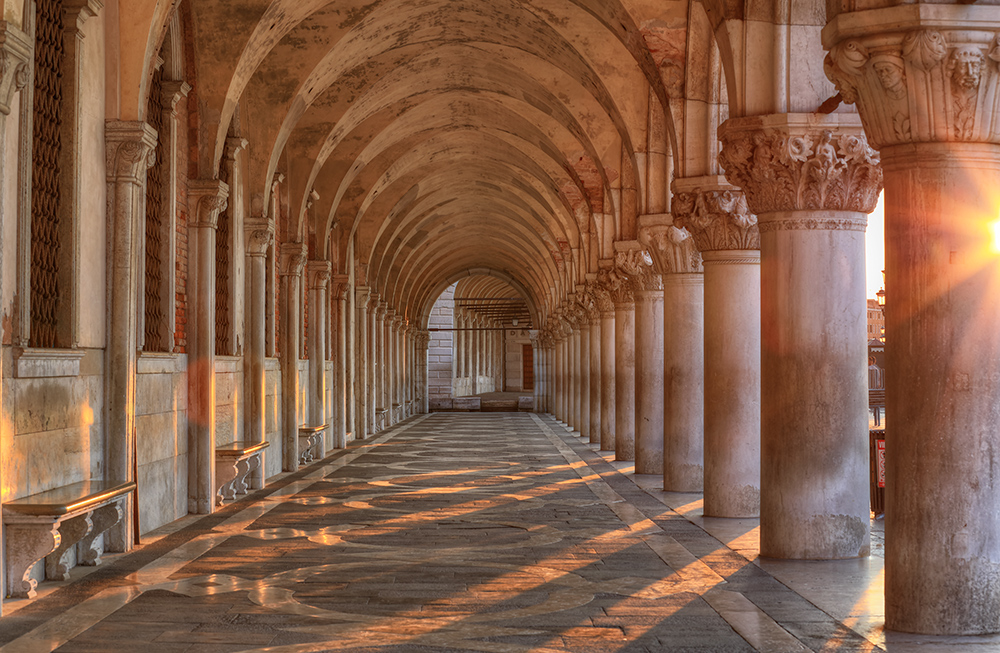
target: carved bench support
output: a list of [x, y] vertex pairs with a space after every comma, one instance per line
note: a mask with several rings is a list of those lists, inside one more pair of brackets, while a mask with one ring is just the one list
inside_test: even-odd
[[13, 521], [6, 521], [5, 526], [6, 554], [6, 576], [8, 580], [8, 595], [12, 598], [35, 598], [37, 581], [29, 576], [35, 564], [58, 548], [61, 541], [58, 518], [48, 517], [24, 517]]
[[96, 543], [98, 537], [120, 522], [123, 515], [122, 500], [101, 507], [94, 511], [91, 518], [93, 529], [83, 537], [78, 548], [78, 564], [89, 566], [95, 566], [100, 564], [102, 552]]
[[324, 424], [317, 426], [303, 426], [299, 428], [299, 441], [300, 463], [305, 464], [315, 460], [315, 453], [329, 425]]
[[58, 527], [61, 538], [61, 542], [54, 551], [46, 556], [45, 569], [46, 578], [52, 580], [69, 580], [69, 571], [70, 567], [68, 555], [77, 543], [93, 530], [93, 523], [91, 519], [91, 512], [77, 517], [63, 521]]
[[217, 505], [222, 505], [224, 501], [234, 500], [236, 496], [246, 494], [249, 488], [248, 483], [251, 479], [251, 472], [263, 466], [263, 450], [269, 446], [268, 442], [249, 444], [241, 442], [235, 442], [216, 449], [216, 482], [219, 487], [216, 496]]

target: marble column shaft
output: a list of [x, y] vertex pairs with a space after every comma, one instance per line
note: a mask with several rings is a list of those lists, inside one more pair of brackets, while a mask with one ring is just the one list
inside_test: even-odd
[[761, 417], [760, 258], [756, 218], [747, 209], [742, 193], [717, 176], [675, 180], [673, 210], [675, 222], [690, 231], [704, 259], [705, 343], [705, 428], [704, 511], [708, 517], [757, 517], [760, 509], [760, 421]]
[[355, 438], [361, 440], [367, 438], [371, 433], [368, 428], [368, 417], [370, 410], [371, 397], [369, 392], [368, 373], [370, 366], [368, 338], [369, 321], [368, 308], [371, 293], [368, 287], [359, 287], [355, 289], [357, 313], [356, 331], [355, 380], [356, 403], [355, 420]]
[[347, 435], [349, 428], [347, 421], [347, 406], [350, 399], [347, 383], [347, 372], [348, 366], [347, 353], [347, 301], [345, 296], [348, 286], [348, 277], [344, 275], [337, 275], [333, 280], [333, 305], [336, 311], [332, 318], [331, 323], [335, 332], [334, 349], [333, 433], [333, 448], [340, 449], [347, 447]]
[[831, 23], [823, 30], [823, 46], [830, 50], [824, 67], [846, 101], [856, 103], [870, 144], [880, 152], [885, 184], [886, 312], [885, 604], [887, 629], [938, 635], [1000, 633], [1000, 483], [995, 482], [1000, 459], [1000, 341], [994, 318], [1000, 313], [1000, 252], [997, 245], [997, 217], [1000, 213], [1000, 133], [996, 100], [1000, 87], [996, 68], [1000, 12], [996, 6], [927, 3], [842, 14], [840, 3], [828, 3]]
[[662, 474], [664, 454], [664, 414], [663, 323], [664, 301], [662, 289], [649, 289], [649, 282], [655, 281], [656, 286], [662, 284], [658, 274], [651, 273], [644, 288], [635, 292], [635, 387], [636, 398], [635, 417], [636, 422], [635, 459], [635, 474]]
[[600, 448], [604, 451], [615, 451], [616, 410], [617, 405], [616, 390], [616, 314], [613, 303], [608, 298], [609, 310], [606, 306], [601, 308], [601, 417]]
[[590, 355], [589, 364], [589, 443], [600, 445], [601, 439], [601, 408], [602, 404], [601, 391], [602, 387], [601, 368], [601, 324], [600, 313], [594, 308], [589, 317], [589, 351]]
[[[105, 358], [105, 384], [107, 455], [105, 469], [109, 478], [122, 481], [135, 480], [133, 465], [136, 452], [136, 399], [139, 304], [142, 282], [139, 277], [139, 259], [145, 247], [140, 243], [144, 219], [146, 173], [156, 141], [155, 131], [143, 122], [107, 121], [105, 128], [107, 166], [107, 203], [110, 226], [108, 343]], [[107, 551], [126, 551], [131, 548], [135, 537], [131, 509], [134, 498], [131, 494], [127, 501], [127, 515], [114, 530], [105, 536], [105, 546]], [[6, 63], [10, 47], [0, 50]]]
[[646, 215], [647, 223], [640, 231], [640, 240], [649, 251], [663, 284], [663, 446], [663, 479], [665, 491], [688, 492], [703, 492], [704, 466], [704, 414], [705, 406], [704, 383], [704, 278], [701, 254], [697, 250], [689, 232], [674, 225], [672, 215]]
[[306, 260], [304, 243], [283, 243], [280, 247], [280, 272], [282, 311], [280, 327], [281, 346], [280, 355], [282, 378], [282, 469], [287, 472], [296, 471], [299, 465], [298, 430], [302, 419], [298, 412], [299, 378], [298, 366], [301, 348], [300, 337], [301, 312], [300, 299], [300, 285], [303, 270]]
[[580, 406], [579, 411], [579, 426], [580, 436], [589, 442], [590, 438], [590, 337], [590, 325], [588, 317], [585, 315], [581, 317], [579, 332], [580, 336], [579, 377], [580, 381], [578, 393]]
[[326, 314], [327, 300], [326, 294], [332, 269], [330, 261], [310, 261], [307, 265], [309, 292], [309, 307], [310, 311], [308, 337], [309, 377], [309, 421], [312, 426], [328, 424], [328, 428], [319, 442], [316, 453], [319, 458], [324, 458], [331, 438], [331, 430], [326, 408], [327, 388], [326, 363], [326, 343], [328, 323]]
[[633, 461], [635, 456], [635, 304], [631, 289], [626, 287], [627, 281], [623, 281], [615, 291], [615, 354], [614, 358], [615, 372], [615, 439], [614, 443], [615, 459], [619, 461]]
[[[266, 383], [265, 361], [266, 357], [266, 326], [267, 250], [273, 239], [274, 223], [265, 219], [259, 219], [246, 222], [246, 257], [248, 284], [247, 311], [246, 322], [245, 367], [247, 394], [245, 414], [245, 440], [252, 444], [263, 442], [266, 438], [266, 415], [265, 411]], [[249, 481], [251, 489], [263, 489], [265, 479], [265, 469], [263, 464], [252, 471]]]
[[194, 223], [189, 225], [189, 296], [192, 300], [187, 303], [188, 321], [188, 480], [189, 512], [196, 514], [208, 514], [214, 510], [216, 490], [214, 486], [215, 410], [214, 376], [215, 372], [215, 237], [219, 212], [227, 205], [228, 187], [218, 180], [198, 180], [188, 184], [189, 203], [195, 206]]
[[[730, 181], [743, 187], [749, 207], [758, 217], [762, 262], [762, 382], [767, 391], [762, 394], [761, 555], [774, 558], [829, 559], [867, 556], [870, 551], [868, 477], [865, 269], [865, 232], [868, 212], [874, 209], [883, 178], [876, 153], [868, 147], [857, 115], [785, 114], [728, 120], [719, 130], [724, 147], [720, 157]], [[793, 141], [806, 147], [798, 159], [767, 158], [764, 153]], [[776, 187], [775, 179], [793, 180], [797, 189]]]

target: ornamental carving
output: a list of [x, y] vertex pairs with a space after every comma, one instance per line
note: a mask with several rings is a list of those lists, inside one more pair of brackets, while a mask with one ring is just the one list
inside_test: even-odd
[[145, 171], [155, 163], [155, 148], [157, 136], [155, 131], [143, 122], [107, 121], [105, 129], [106, 139], [106, 168], [109, 182], [118, 179], [130, 181], [137, 184], [145, 178]]
[[672, 209], [675, 225], [687, 229], [692, 236], [699, 252], [719, 250], [760, 249], [756, 216], [750, 213], [743, 193], [737, 189], [715, 188], [694, 188], [675, 193]]
[[1000, 143], [1000, 67], [1000, 21], [991, 25], [981, 24], [974, 30], [926, 30], [914, 24], [887, 35], [881, 32], [841, 40], [831, 45], [824, 63], [825, 74], [835, 85], [845, 102], [856, 104], [870, 142], [875, 148], [904, 143], [959, 141]]
[[600, 311], [597, 304], [597, 300], [592, 291], [592, 285], [588, 284], [586, 288], [577, 292], [576, 297], [585, 314], [587, 319], [591, 325], [595, 324], [600, 318]]
[[725, 170], [727, 180], [741, 188], [745, 193], [750, 210], [759, 215], [778, 211], [817, 210], [851, 211], [869, 213], [874, 209], [882, 186], [882, 173], [879, 155], [869, 146], [859, 126], [856, 133], [836, 133], [829, 129], [816, 129], [795, 124], [773, 128], [760, 128], [760, 120], [751, 118], [728, 121], [719, 131], [723, 147], [719, 155], [719, 163]]
[[0, 21], [0, 113], [7, 116], [10, 111], [10, 104], [14, 92], [19, 91], [25, 87], [30, 79], [31, 73], [31, 67], [29, 63], [32, 59], [30, 40], [26, 34], [13, 25], [5, 21]]
[[246, 246], [247, 255], [252, 256], [264, 256], [273, 239], [274, 231], [274, 222], [263, 218], [259, 218], [252, 220], [247, 220], [244, 225], [245, 230]]
[[625, 279], [633, 292], [648, 290], [662, 290], [662, 279], [659, 273], [655, 270], [652, 258], [647, 251], [640, 249], [630, 249], [616, 252], [615, 261], [617, 269], [621, 271]]
[[420, 348], [426, 348], [430, 341], [431, 337], [429, 331], [417, 331], [414, 337], [416, 346]]
[[607, 270], [603, 270], [598, 273], [598, 279], [592, 286], [592, 294], [595, 300], [596, 306], [598, 311], [603, 314], [613, 313], [615, 309], [614, 302], [611, 297], [610, 288], [612, 283], [610, 277], [610, 272]]
[[639, 239], [649, 252], [656, 270], [661, 274], [703, 273], [703, 263], [701, 254], [695, 246], [692, 236], [686, 229], [664, 224], [652, 226], [642, 227], [639, 232]]
[[306, 250], [303, 243], [296, 243], [284, 243], [280, 246], [279, 261], [280, 276], [301, 276], [302, 271], [306, 261]]
[[229, 186], [220, 180], [196, 180], [189, 182], [188, 189], [189, 203], [195, 205], [194, 222], [191, 226], [198, 227], [217, 228], [219, 213], [228, 206]]
[[308, 262], [308, 275], [310, 288], [317, 289], [325, 289], [332, 275], [332, 266], [329, 261], [316, 260]]

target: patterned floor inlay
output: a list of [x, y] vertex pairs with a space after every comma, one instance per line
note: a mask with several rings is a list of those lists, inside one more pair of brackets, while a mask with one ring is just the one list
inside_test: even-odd
[[412, 419], [290, 477], [281, 484], [111, 563], [103, 572], [64, 587], [0, 620], [0, 653], [47, 650], [164, 652], [461, 651], [516, 653], [532, 651], [870, 651], [883, 649], [806, 599], [618, 471], [608, 461], [552, 419], [527, 413], [437, 414]]

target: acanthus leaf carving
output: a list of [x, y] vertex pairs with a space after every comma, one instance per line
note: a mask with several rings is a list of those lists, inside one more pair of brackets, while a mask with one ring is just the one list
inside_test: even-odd
[[[720, 250], [754, 250], [760, 247], [756, 216], [750, 213], [743, 193], [737, 189], [713, 187], [696, 187], [675, 192], [673, 206], [674, 222], [676, 226], [686, 228], [693, 238], [696, 246], [700, 252]], [[743, 148], [745, 143], [736, 145]]]
[[641, 228], [639, 233], [640, 241], [649, 251], [657, 271], [661, 274], [703, 273], [703, 264], [701, 254], [695, 246], [693, 238], [688, 230], [677, 226], [664, 224]]
[[859, 124], [853, 133], [843, 131], [840, 123], [831, 124], [831, 128], [817, 127], [806, 120], [796, 121], [793, 114], [789, 114], [782, 125], [764, 126], [758, 118], [734, 119], [724, 124], [719, 134], [723, 147], [718, 160], [725, 170], [727, 179], [743, 189], [750, 207], [756, 214], [802, 210], [830, 210], [868, 213], [873, 210], [882, 187], [882, 172], [878, 153], [869, 146]]

